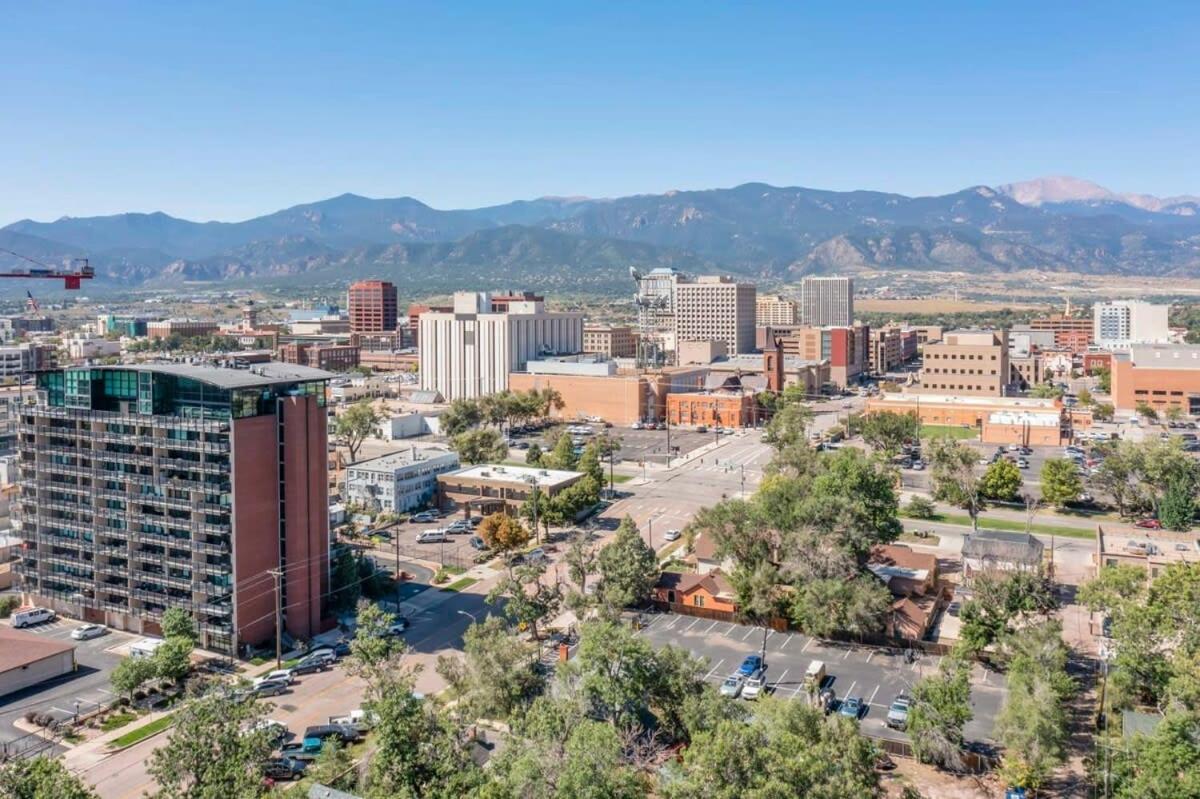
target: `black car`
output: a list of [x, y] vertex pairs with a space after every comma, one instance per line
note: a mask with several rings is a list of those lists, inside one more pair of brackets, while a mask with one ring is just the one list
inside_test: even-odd
[[292, 667], [292, 672], [298, 675], [318, 672], [323, 671], [331, 666], [334, 660], [331, 652], [327, 656], [323, 651], [314, 655], [308, 655], [303, 658]]
[[274, 780], [297, 780], [302, 777], [307, 767], [307, 762], [288, 757], [282, 757], [269, 761], [264, 768], [264, 776]]
[[358, 741], [362, 736], [362, 732], [353, 725], [345, 724], [331, 724], [308, 727], [304, 732], [303, 739], [319, 739], [323, 740], [333, 737], [337, 737], [344, 743], [350, 743]]

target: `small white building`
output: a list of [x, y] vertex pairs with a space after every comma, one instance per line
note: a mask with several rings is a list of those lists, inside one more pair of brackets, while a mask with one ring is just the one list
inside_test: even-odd
[[437, 475], [459, 469], [458, 454], [441, 446], [412, 446], [378, 458], [352, 464], [346, 469], [345, 492], [347, 500], [378, 512], [405, 512], [425, 505], [435, 496], [437, 489]]
[[95, 358], [118, 356], [122, 353], [122, 345], [120, 341], [114, 341], [102, 337], [80, 334], [66, 340], [66, 346], [69, 358], [76, 361]]

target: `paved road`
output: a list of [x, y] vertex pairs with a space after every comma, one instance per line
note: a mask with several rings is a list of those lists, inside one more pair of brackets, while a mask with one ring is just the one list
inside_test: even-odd
[[[889, 705], [898, 694], [911, 692], [913, 684], [924, 676], [935, 673], [941, 658], [922, 654], [910, 665], [898, 650], [888, 651], [814, 639], [798, 633], [778, 633], [770, 631], [767, 638], [768, 688], [778, 697], [804, 699], [803, 677], [811, 661], [820, 660], [826, 663], [827, 686], [834, 690], [839, 701], [849, 696], [861, 697], [869, 705], [860, 722], [873, 736], [905, 740], [905, 733], [886, 728], [883, 722]], [[658, 646], [675, 645], [705, 659], [710, 666], [705, 679], [717, 685], [736, 670], [746, 655], [759, 652], [762, 644], [762, 628], [671, 614], [654, 614], [650, 624], [639, 633]], [[1005, 694], [1003, 677], [976, 664], [971, 673], [971, 705], [975, 718], [964, 728], [967, 741], [992, 741], [994, 724]]]

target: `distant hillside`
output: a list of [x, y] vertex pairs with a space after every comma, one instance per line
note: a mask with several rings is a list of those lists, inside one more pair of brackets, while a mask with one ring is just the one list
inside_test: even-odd
[[[160, 213], [18, 222], [0, 230], [0, 247], [51, 261], [87, 255], [103, 277], [130, 285], [229, 280], [328, 281], [369, 274], [416, 286], [531, 285], [583, 289], [624, 285], [628, 266], [672, 265], [694, 271], [721, 271], [772, 279], [791, 279], [810, 273], [889, 269], [988, 272], [1027, 269], [1149, 275], [1200, 275], [1200, 209], [1195, 197], [1160, 198], [1121, 194], [1073, 178], [1046, 178], [992, 188], [977, 186], [943, 196], [915, 197], [868, 191], [839, 192], [751, 183], [728, 189], [671, 192], [611, 199], [547, 198], [476, 209], [438, 211], [413, 198], [373, 199], [347, 194], [241, 222], [194, 223]], [[0, 252], [0, 265], [13, 261]]]

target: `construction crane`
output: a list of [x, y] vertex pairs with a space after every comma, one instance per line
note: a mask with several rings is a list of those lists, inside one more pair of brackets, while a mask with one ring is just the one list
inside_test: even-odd
[[5, 253], [35, 265], [24, 271], [6, 271], [0, 272], [0, 278], [26, 278], [59, 279], [64, 280], [64, 288], [68, 290], [79, 290], [82, 279], [90, 279], [94, 277], [94, 270], [90, 265], [87, 258], [78, 258], [72, 259], [70, 268], [64, 270], [12, 251], [0, 247], [0, 253]]

